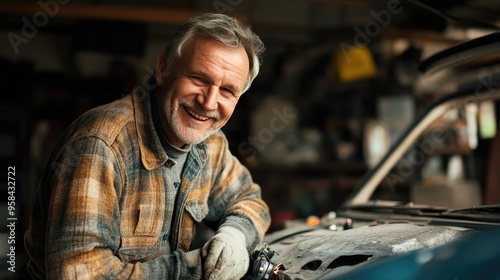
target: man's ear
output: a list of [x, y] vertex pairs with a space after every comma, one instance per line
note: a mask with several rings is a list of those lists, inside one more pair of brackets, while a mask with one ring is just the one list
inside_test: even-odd
[[166, 75], [167, 61], [167, 57], [165, 53], [162, 53], [158, 55], [156, 65], [156, 81], [159, 86], [161, 86], [165, 83]]

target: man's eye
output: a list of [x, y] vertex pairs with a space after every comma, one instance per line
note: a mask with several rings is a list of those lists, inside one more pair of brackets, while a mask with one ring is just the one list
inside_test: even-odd
[[198, 86], [204, 85], [206, 84], [204, 80], [201, 77], [197, 76], [191, 76], [190, 78], [193, 82], [196, 85], [200, 85]]
[[221, 90], [227, 93], [234, 95], [233, 91], [227, 88], [221, 88]]
[[239, 94], [236, 92], [232, 90], [226, 89], [222, 88], [224, 89], [221, 89], [223, 95], [229, 97], [239, 97]]

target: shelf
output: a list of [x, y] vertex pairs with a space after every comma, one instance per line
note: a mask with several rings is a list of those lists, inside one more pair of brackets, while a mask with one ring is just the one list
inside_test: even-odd
[[252, 174], [265, 175], [278, 175], [301, 176], [316, 176], [321, 175], [328, 176], [332, 176], [340, 174], [354, 174], [356, 175], [363, 174], [368, 170], [364, 162], [332, 162], [327, 164], [309, 165], [288, 166], [284, 165], [261, 165], [254, 167], [249, 167], [249, 169]]
[[434, 154], [445, 155], [472, 155], [473, 153], [471, 149], [467, 147], [462, 146], [452, 145], [453, 146], [445, 147], [438, 147], [434, 152]]
[[288, 189], [294, 186], [300, 186], [311, 191], [326, 191], [326, 189], [340, 191], [353, 190], [361, 181], [362, 176], [366, 173], [367, 169], [366, 165], [362, 162], [351, 162], [339, 163], [333, 162], [328, 164], [318, 165], [290, 166], [276, 166], [270, 165], [266, 166], [250, 167], [249, 170], [255, 182], [263, 186], [266, 192], [281, 191], [283, 188]]
[[428, 30], [409, 29], [401, 28], [388, 27], [383, 29], [380, 36], [384, 39], [394, 39], [405, 38], [415, 43], [419, 43], [423, 44], [432, 43], [443, 44], [449, 46], [454, 45], [460, 42], [460, 40], [445, 37], [442, 33]]

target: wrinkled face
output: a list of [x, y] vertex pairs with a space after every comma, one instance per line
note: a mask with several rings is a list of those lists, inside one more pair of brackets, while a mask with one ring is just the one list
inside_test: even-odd
[[163, 130], [171, 144], [180, 147], [185, 144], [195, 144], [204, 140], [214, 132], [221, 128], [229, 119], [232, 114], [244, 88], [249, 72], [249, 62], [246, 52], [243, 47], [233, 48], [208, 37], [199, 37], [191, 41], [186, 42], [182, 55], [173, 65], [171, 73], [165, 74], [167, 58], [163, 53], [158, 57], [156, 73], [156, 77], [159, 87], [159, 104], [160, 120]]

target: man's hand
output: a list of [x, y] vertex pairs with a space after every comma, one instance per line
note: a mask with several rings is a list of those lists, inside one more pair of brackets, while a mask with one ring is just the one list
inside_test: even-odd
[[245, 275], [248, 270], [249, 264], [249, 255], [247, 250], [245, 237], [242, 232], [234, 228], [226, 226], [219, 229], [215, 235], [202, 247], [202, 256], [205, 257], [204, 268], [205, 279], [240, 279]]

